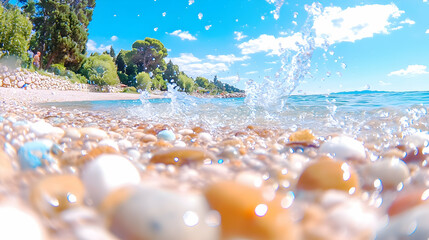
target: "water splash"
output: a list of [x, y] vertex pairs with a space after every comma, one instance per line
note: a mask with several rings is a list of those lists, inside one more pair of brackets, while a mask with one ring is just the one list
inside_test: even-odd
[[311, 61], [313, 53], [316, 48], [315, 33], [313, 27], [314, 19], [322, 13], [322, 5], [318, 3], [313, 3], [311, 6], [307, 4], [305, 8], [309, 15], [300, 33], [295, 33], [301, 40], [296, 42], [296, 48], [281, 49], [281, 69], [277, 72], [275, 77], [273, 80], [267, 77], [266, 77], [262, 83], [258, 83], [253, 81], [249, 81], [246, 87], [246, 104], [253, 107], [258, 106], [268, 109], [274, 109], [278, 112], [284, 110], [285, 105], [289, 97], [297, 88], [304, 78], [310, 75]]

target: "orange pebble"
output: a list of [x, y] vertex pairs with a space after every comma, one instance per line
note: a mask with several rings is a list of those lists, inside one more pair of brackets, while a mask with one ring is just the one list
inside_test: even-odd
[[429, 189], [412, 189], [414, 190], [409, 190], [404, 192], [397, 196], [397, 197], [392, 203], [388, 210], [388, 214], [389, 216], [393, 216], [401, 213], [407, 211], [407, 210], [419, 205], [427, 203], [427, 201], [429, 197]]
[[311, 164], [305, 168], [298, 180], [297, 187], [298, 189], [309, 190], [326, 190], [333, 189], [340, 190], [348, 192], [352, 194], [359, 191], [359, 180], [357, 175], [350, 165], [344, 162], [339, 162], [328, 159], [323, 159]]
[[215, 157], [210, 153], [200, 148], [185, 147], [185, 148], [174, 147], [167, 150], [156, 152], [150, 160], [151, 163], [158, 163], [171, 164], [180, 166], [185, 164], [196, 163], [201, 163], [207, 159], [215, 160]]
[[42, 213], [49, 216], [60, 212], [72, 207], [78, 206], [83, 204], [83, 200], [85, 193], [85, 189], [83, 184], [80, 179], [76, 176], [72, 175], [54, 175], [52, 176], [48, 176], [44, 178], [35, 184], [32, 188], [30, 194], [30, 199], [35, 208]]
[[316, 139], [314, 135], [313, 135], [311, 131], [312, 130], [306, 129], [298, 131], [297, 131], [293, 133], [289, 136], [289, 141], [292, 142], [312, 142]]
[[264, 199], [262, 190], [245, 185], [239, 184], [235, 182], [220, 182], [212, 185], [205, 191], [205, 195], [211, 207], [219, 212], [221, 217], [221, 223], [222, 239], [244, 238], [248, 238], [256, 240], [280, 240], [295, 239], [295, 228], [291, 220], [287, 209], [282, 208], [280, 198], [276, 197], [271, 202]]
[[105, 154], [117, 154], [118, 152], [116, 149], [110, 146], [98, 146], [90, 151], [89, 153], [81, 157], [76, 164], [78, 165], [82, 165], [89, 161], [94, 159], [100, 155]]

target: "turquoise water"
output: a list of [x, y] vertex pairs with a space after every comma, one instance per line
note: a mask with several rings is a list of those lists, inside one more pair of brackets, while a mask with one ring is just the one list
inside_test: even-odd
[[286, 104], [280, 109], [269, 105], [250, 106], [244, 98], [231, 98], [227, 99], [215, 98], [198, 98], [179, 93], [178, 95], [170, 95], [171, 98], [157, 99], [78, 102], [55, 103], [45, 104], [49, 106], [54, 106], [69, 110], [73, 109], [95, 111], [99, 111], [116, 118], [129, 118], [138, 121], [168, 123], [178, 123], [191, 126], [199, 125], [215, 131], [219, 128], [229, 127], [233, 129], [239, 129], [251, 125], [294, 130], [300, 128], [309, 128], [322, 134], [338, 132], [356, 135], [377, 133], [379, 135], [390, 134], [398, 132], [414, 132], [418, 130], [428, 130], [427, 107], [429, 103], [429, 92], [390, 92], [360, 91], [358, 92], [345, 92], [326, 95], [295, 95], [285, 99]]
[[[288, 98], [286, 106], [283, 110], [293, 110], [305, 108], [311, 111], [325, 108], [334, 105], [340, 110], [356, 111], [365, 110], [371, 110], [379, 108], [405, 108], [420, 105], [425, 105], [429, 104], [429, 92], [424, 91], [420, 92], [392, 92], [370, 91], [357, 91], [355, 92], [346, 92], [334, 93], [323, 95], [293, 95]], [[105, 111], [134, 108], [142, 106], [142, 100], [107, 100], [103, 101], [89, 101], [71, 102], [49, 103], [43, 105], [48, 106], [54, 106], [69, 109], [81, 109], [97, 111]], [[238, 107], [245, 106], [245, 98], [198, 98], [189, 96], [186, 100], [190, 101], [194, 104], [205, 105], [213, 105], [221, 107]], [[158, 99], [148, 99], [148, 104], [161, 107], [172, 104], [171, 98], [160, 98]]]

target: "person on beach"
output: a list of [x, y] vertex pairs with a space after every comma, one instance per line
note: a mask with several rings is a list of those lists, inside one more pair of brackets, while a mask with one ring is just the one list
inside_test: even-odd
[[33, 64], [37, 70], [38, 68], [39, 70], [40, 64], [40, 57], [41, 53], [40, 52], [36, 52], [38, 53], [34, 56], [33, 60]]

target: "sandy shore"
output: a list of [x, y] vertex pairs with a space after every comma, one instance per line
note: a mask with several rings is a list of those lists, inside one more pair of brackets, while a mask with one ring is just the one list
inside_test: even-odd
[[[77, 101], [86, 101], [109, 100], [135, 100], [140, 98], [140, 94], [124, 93], [104, 93], [92, 92], [70, 91], [48, 90], [37, 90], [31, 89], [27, 90], [15, 88], [6, 88], [0, 87], [0, 102], [11, 101], [26, 103], [58, 102]], [[151, 94], [151, 98], [161, 98], [162, 95]]]

